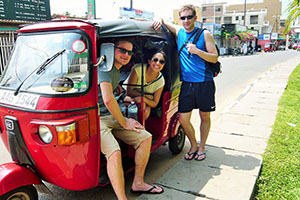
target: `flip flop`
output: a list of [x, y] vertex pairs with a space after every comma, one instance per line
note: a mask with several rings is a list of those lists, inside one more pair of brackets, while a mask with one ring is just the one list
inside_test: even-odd
[[[197, 158], [195, 156], [195, 160], [198, 161], [203, 161], [206, 157], [206, 151], [207, 153], [206, 149], [205, 152], [201, 153], [197, 153], [196, 152]], [[199, 159], [198, 158], [201, 156], [205, 156], [203, 158]]]
[[[144, 194], [142, 193], [149, 194], [160, 194], [164, 192], [164, 189], [161, 187], [157, 187], [159, 186], [152, 185], [152, 186], [149, 190], [143, 191], [144, 190], [139, 190], [135, 191], [131, 189], [130, 191], [135, 194]], [[159, 192], [152, 191], [157, 188], [159, 188], [163, 189]]]
[[[197, 150], [194, 152], [188, 152], [184, 157], [185, 160], [193, 160], [196, 154], [197, 154]], [[188, 155], [188, 158], [186, 158], [186, 155]]]

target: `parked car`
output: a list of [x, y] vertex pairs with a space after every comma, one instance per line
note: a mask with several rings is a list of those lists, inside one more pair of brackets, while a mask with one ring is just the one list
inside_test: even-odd
[[284, 45], [279, 45], [278, 48], [278, 50], [286, 50], [286, 46]]
[[266, 52], [270, 52], [275, 51], [275, 44], [273, 43], [265, 43], [264, 47], [264, 51]]
[[295, 50], [300, 50], [300, 43], [297, 43], [293, 44], [292, 48]]

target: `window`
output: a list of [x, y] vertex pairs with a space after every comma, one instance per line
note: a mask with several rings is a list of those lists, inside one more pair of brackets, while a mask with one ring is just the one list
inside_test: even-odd
[[232, 22], [232, 17], [224, 17], [224, 23], [227, 24], [231, 24]]
[[221, 12], [221, 7], [216, 7], [215, 10], [217, 12]]
[[220, 24], [221, 24], [221, 17], [215, 17], [215, 23]]
[[206, 11], [206, 7], [202, 7], [202, 11]]
[[244, 16], [242, 16], [242, 20], [244, 20]]
[[250, 16], [250, 24], [258, 24], [258, 15], [252, 15], [254, 16]]
[[239, 16], [236, 16], [235, 20], [236, 19], [237, 22], [239, 20]]
[[42, 94], [55, 94], [62, 95], [68, 93], [80, 93], [86, 91], [89, 85], [89, 43], [86, 37], [76, 32], [59, 32], [57, 31], [49, 34], [42, 33], [38, 34], [24, 34], [18, 38], [15, 44], [15, 49], [6, 71], [2, 76], [0, 83], [1, 87], [15, 90], [23, 84], [22, 91], [30, 92], [34, 92]]

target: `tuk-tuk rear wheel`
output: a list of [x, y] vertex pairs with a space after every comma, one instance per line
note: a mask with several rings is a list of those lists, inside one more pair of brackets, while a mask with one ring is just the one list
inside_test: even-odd
[[185, 142], [185, 133], [182, 127], [180, 125], [177, 132], [177, 133], [175, 137], [169, 139], [169, 150], [174, 154], [179, 154], [182, 150], [184, 146]]
[[1, 200], [3, 199], [4, 200], [38, 200], [38, 195], [37, 191], [34, 186], [30, 185], [26, 186], [25, 186], [17, 188], [1, 196], [0, 197]]

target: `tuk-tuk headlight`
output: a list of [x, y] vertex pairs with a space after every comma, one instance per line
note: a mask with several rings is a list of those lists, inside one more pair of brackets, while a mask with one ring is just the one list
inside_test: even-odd
[[40, 124], [38, 131], [39, 136], [42, 141], [47, 144], [51, 143], [53, 138], [53, 135], [51, 131], [47, 126], [41, 125]]

